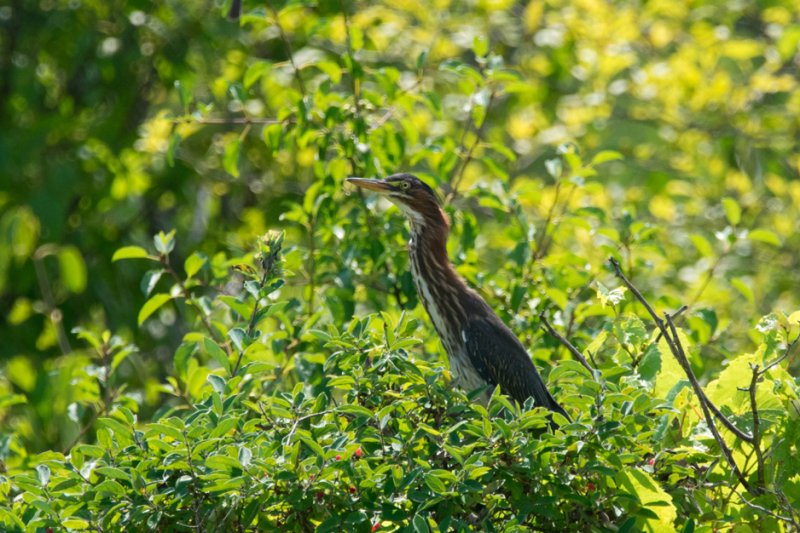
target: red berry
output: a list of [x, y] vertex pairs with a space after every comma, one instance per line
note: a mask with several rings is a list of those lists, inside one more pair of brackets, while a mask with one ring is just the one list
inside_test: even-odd
[[589, 492], [594, 492], [596, 488], [595, 484], [592, 482], [588, 482], [586, 486], [586, 490]]
[[655, 464], [655, 459], [652, 458], [648, 460], [648, 464], [652, 466], [653, 465]]
[[355, 454], [356, 458], [361, 458], [363, 453], [360, 447], [356, 449]]
[[309, 476], [310, 480], [314, 480], [315, 476], [314, 474], [310, 474]]
[[336, 454], [338, 455], [335, 456], [335, 460], [338, 461], [342, 460], [341, 459], [341, 455]]
[[380, 523], [376, 523], [372, 526], [372, 530], [371, 530], [373, 533], [379, 530], [380, 528]]
[[324, 497], [324, 492], [320, 491], [319, 490], [316, 494], [317, 501], [318, 500], [322, 500]]
[[46, 533], [53, 533], [53, 528], [49, 527], [45, 529]]
[[354, 486], [350, 486], [349, 488], [349, 492], [352, 494], [355, 494], [356, 492], [356, 488]]

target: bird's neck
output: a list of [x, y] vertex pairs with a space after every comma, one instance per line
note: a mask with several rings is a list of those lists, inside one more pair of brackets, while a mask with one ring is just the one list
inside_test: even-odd
[[419, 297], [432, 320], [449, 353], [457, 345], [459, 332], [451, 327], [458, 324], [468, 316], [472, 305], [471, 293], [452, 265], [447, 254], [446, 242], [449, 231], [447, 224], [416, 224], [412, 222], [412, 235], [409, 243], [410, 263], [412, 275]]

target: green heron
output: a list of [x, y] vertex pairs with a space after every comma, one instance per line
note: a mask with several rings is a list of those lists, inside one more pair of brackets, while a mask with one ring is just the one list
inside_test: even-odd
[[449, 231], [449, 221], [432, 189], [412, 174], [395, 174], [383, 180], [348, 178], [347, 181], [359, 187], [382, 194], [395, 204], [410, 221], [411, 233], [409, 248], [411, 271], [418, 294], [447, 352], [455, 383], [468, 392], [481, 388], [493, 390], [498, 384], [503, 391], [521, 404], [528, 398], [534, 398], [534, 404], [569, 417], [550, 393], [521, 342], [477, 293], [468, 287], [454, 269], [447, 255], [446, 242]]

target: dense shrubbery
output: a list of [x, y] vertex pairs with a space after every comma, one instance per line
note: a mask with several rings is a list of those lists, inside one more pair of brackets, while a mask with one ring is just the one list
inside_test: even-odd
[[[790, 530], [800, 522], [798, 359], [792, 350], [800, 330], [798, 228], [800, 197], [798, 54], [800, 23], [792, 2], [728, 3], [479, 2], [474, 5], [295, 2], [248, 5], [240, 28], [193, 0], [141, 6], [127, 2], [14, 2], [0, 9], [0, 75], [0, 156], [5, 177], [0, 192], [0, 360], [0, 525], [8, 530], [153, 528], [159, 530], [231, 529], [504, 529], [714, 530], [735, 522], [755, 530]], [[448, 245], [458, 270], [519, 334], [574, 421], [548, 433], [543, 413], [511, 405], [498, 393], [483, 407], [451, 387], [439, 344], [417, 300], [402, 249], [408, 233], [401, 216], [376, 199], [342, 188], [346, 175], [381, 175], [411, 169], [443, 192], [453, 234]], [[590, 360], [581, 366], [570, 350]]]

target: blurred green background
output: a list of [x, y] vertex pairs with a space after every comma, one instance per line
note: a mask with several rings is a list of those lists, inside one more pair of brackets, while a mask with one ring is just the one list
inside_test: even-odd
[[[100, 394], [80, 377], [97, 371], [71, 329], [112, 330], [140, 347], [118, 372], [146, 418], [165, 401], [160, 386], [172, 368], [172, 354], [194, 317], [187, 308], [167, 306], [139, 328], [136, 317], [149, 291], [139, 283], [148, 267], [133, 261], [111, 263], [113, 252], [125, 244], [150, 247], [153, 233], [176, 229], [175, 265], [196, 251], [210, 258], [241, 255], [269, 228], [287, 229], [288, 294], [302, 307], [304, 323], [345, 322], [355, 313], [404, 307], [424, 320], [407, 273], [404, 223], [397, 213], [341, 186], [347, 175], [377, 176], [412, 170], [445, 193], [453, 224], [452, 253], [460, 272], [494, 304], [542, 359], [556, 348], [536, 335], [535, 316], [546, 306], [579, 345], [594, 338], [592, 316], [612, 311], [590, 303], [598, 281], [612, 278], [603, 263], [610, 253], [620, 254], [630, 274], [665, 307], [690, 306], [683, 323], [700, 349], [694, 364], [701, 373], [718, 370], [729, 355], [752, 347], [747, 331], [766, 313], [799, 308], [800, 110], [800, 14], [793, 0], [749, 2], [551, 0], [547, 1], [247, 2], [241, 23], [226, 20], [227, 4], [213, 1], [11, 0], [0, 7], [0, 399], [1, 448], [23, 446], [35, 452], [72, 443], [82, 424], [70, 409]], [[556, 164], [573, 153], [596, 163], [597, 174]], [[441, 357], [430, 328], [423, 326], [427, 357]]]

